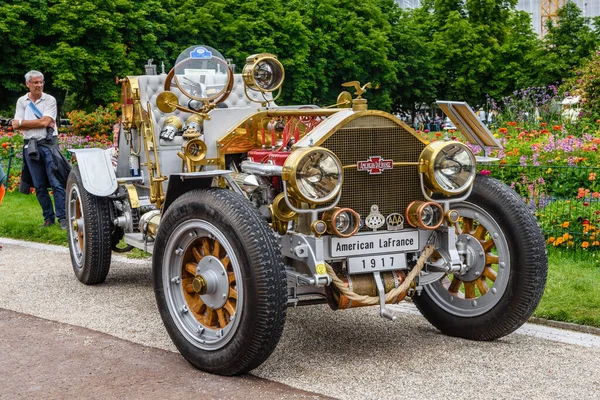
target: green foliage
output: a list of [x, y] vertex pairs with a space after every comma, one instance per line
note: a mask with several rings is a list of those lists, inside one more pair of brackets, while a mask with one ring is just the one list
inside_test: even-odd
[[572, 76], [575, 68], [579, 66], [598, 49], [598, 44], [600, 40], [599, 32], [594, 32], [588, 24], [589, 18], [583, 17], [581, 11], [572, 1], [568, 1], [565, 6], [558, 10], [556, 24], [550, 19], [547, 26], [548, 32], [543, 41], [543, 46], [532, 60], [536, 73], [537, 83], [543, 85], [554, 84]]
[[600, 53], [596, 53], [593, 57], [586, 62], [581, 69], [576, 72], [574, 77], [565, 85], [569, 93], [573, 95], [577, 95], [581, 97], [581, 102], [577, 105], [582, 108], [583, 113], [583, 117], [593, 120], [600, 117]]
[[488, 0], [472, 1], [444, 0], [425, 0], [422, 9], [417, 11], [417, 18], [422, 26], [426, 27], [429, 44], [433, 53], [431, 65], [436, 77], [436, 90], [438, 98], [454, 100], [465, 100], [476, 106], [484, 103], [486, 93], [499, 98], [522, 85], [530, 85], [532, 72], [526, 60], [530, 53], [538, 48], [539, 42], [531, 30], [529, 17], [526, 13], [514, 12], [515, 0]]
[[5, 1], [0, 6], [0, 31], [4, 38], [0, 63], [0, 110], [10, 110], [24, 90], [23, 75], [30, 69], [39, 69], [46, 74], [46, 91], [54, 95], [66, 112], [75, 109], [89, 111], [118, 100], [119, 86], [114, 84], [116, 77], [143, 74], [143, 66], [150, 57], [169, 70], [180, 51], [196, 43], [214, 47], [241, 68], [247, 56], [262, 52], [276, 53], [286, 68], [286, 79], [279, 104], [334, 104], [342, 83], [353, 80], [373, 84], [366, 94], [370, 107], [389, 111], [412, 110], [431, 103], [436, 99], [465, 100], [474, 105], [484, 104], [486, 93], [497, 99], [519, 88], [530, 86], [534, 80], [552, 83], [567, 75], [570, 68], [589, 55], [597, 37], [583, 22], [580, 11], [570, 2], [559, 14], [559, 25], [551, 27], [543, 48], [531, 29], [529, 15], [514, 10], [516, 0], [424, 0], [422, 8], [410, 11], [403, 10], [392, 0], [365, 0], [357, 3], [344, 0], [250, 0], [242, 3], [231, 0], [215, 0], [210, 2], [155, 0], [135, 3], [131, 0], [56, 0]]

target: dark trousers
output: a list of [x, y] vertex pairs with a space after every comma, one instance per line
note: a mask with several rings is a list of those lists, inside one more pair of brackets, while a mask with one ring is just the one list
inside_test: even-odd
[[[42, 208], [44, 220], [54, 221], [55, 217], [61, 220], [66, 218], [65, 207], [65, 190], [56, 177], [54, 173], [56, 167], [50, 148], [43, 146], [38, 146], [39, 157], [39, 161], [32, 160], [25, 148], [25, 159], [32, 178], [36, 193], [37, 198]], [[50, 185], [52, 189], [54, 198], [54, 207], [48, 191]]]

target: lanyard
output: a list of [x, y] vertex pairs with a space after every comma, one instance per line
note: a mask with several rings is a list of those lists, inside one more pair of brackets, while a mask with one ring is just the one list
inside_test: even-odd
[[35, 116], [39, 119], [41, 119], [43, 115], [40, 111], [30, 99], [30, 101], [29, 106], [33, 112]]

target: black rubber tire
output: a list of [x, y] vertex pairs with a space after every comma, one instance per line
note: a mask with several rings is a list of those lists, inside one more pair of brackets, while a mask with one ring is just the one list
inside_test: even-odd
[[[169, 335], [180, 352], [194, 367], [211, 373], [231, 376], [245, 373], [261, 365], [274, 350], [283, 332], [287, 309], [287, 280], [279, 243], [272, 230], [253, 205], [244, 197], [225, 189], [192, 190], [174, 201], [161, 220], [153, 251], [153, 273], [155, 294], [159, 311]], [[212, 224], [223, 236], [232, 249], [241, 273], [235, 285], [243, 284], [241, 309], [236, 311], [236, 319], [241, 318], [221, 348], [215, 349], [206, 349], [185, 334], [186, 329], [181, 317], [172, 315], [168, 304], [175, 304], [177, 294], [183, 291], [183, 281], [174, 283], [169, 271], [169, 264], [177, 252], [169, 251], [174, 242], [179, 246], [177, 235], [183, 225], [191, 221]], [[187, 319], [188, 325], [199, 324], [198, 317]]]
[[444, 301], [444, 296], [435, 296], [443, 287], [439, 281], [425, 287], [420, 296], [415, 296], [413, 300], [417, 307], [429, 322], [446, 335], [481, 341], [493, 340], [509, 334], [524, 324], [537, 307], [544, 291], [548, 265], [544, 236], [532, 211], [512, 189], [498, 180], [489, 177], [477, 176], [474, 183], [473, 191], [465, 203], [471, 203], [486, 211], [498, 225], [508, 245], [510, 266], [506, 288], [492, 308], [479, 315], [467, 317], [454, 314], [448, 311], [452, 308], [447, 300], [444, 308], [438, 304]]
[[[67, 181], [66, 200], [66, 208], [68, 225], [67, 229], [72, 265], [76, 277], [83, 283], [89, 285], [98, 284], [104, 282], [110, 269], [112, 241], [111, 236], [112, 226], [109, 198], [95, 196], [87, 192], [84, 188], [78, 166], [73, 166]], [[80, 226], [76, 232], [73, 223], [76, 219], [80, 223], [83, 219], [83, 230]], [[79, 243], [83, 239], [83, 246]]]

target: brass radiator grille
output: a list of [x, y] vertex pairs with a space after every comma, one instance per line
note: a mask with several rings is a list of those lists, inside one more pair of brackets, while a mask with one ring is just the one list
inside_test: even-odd
[[[367, 161], [369, 157], [380, 156], [384, 159], [391, 159], [395, 162], [417, 162], [420, 154], [425, 145], [400, 125], [382, 116], [366, 116], [352, 121], [324, 141], [321, 146], [333, 151], [344, 166], [356, 165], [358, 161]], [[371, 205], [377, 204], [381, 213], [385, 216], [395, 212], [404, 213], [407, 206], [412, 200], [423, 200], [416, 166], [395, 166], [390, 170], [386, 170], [378, 175], [372, 175], [365, 171], [359, 171], [355, 168], [344, 169], [344, 182], [339, 206], [352, 208], [364, 218], [369, 214]]]

